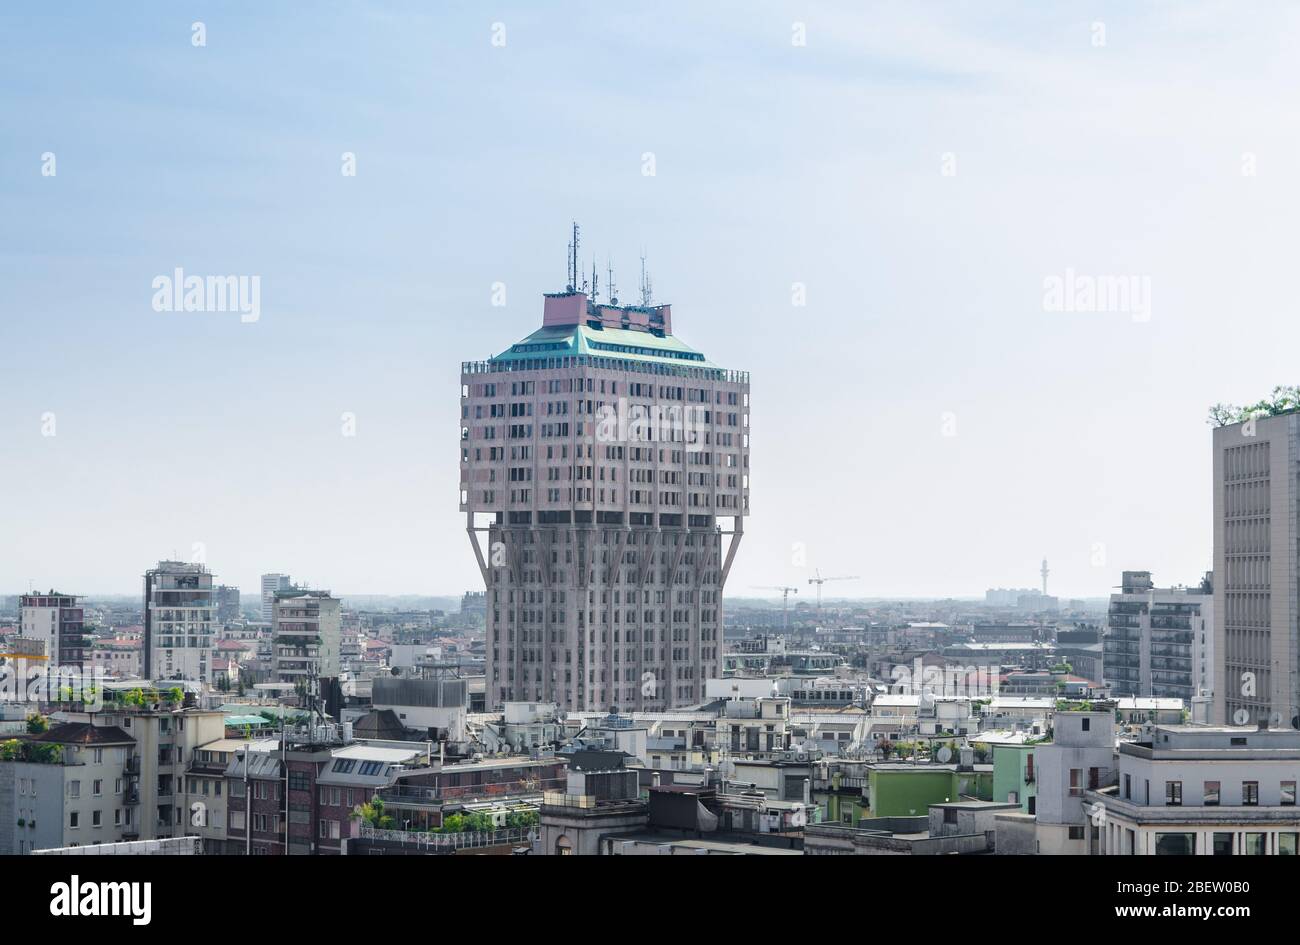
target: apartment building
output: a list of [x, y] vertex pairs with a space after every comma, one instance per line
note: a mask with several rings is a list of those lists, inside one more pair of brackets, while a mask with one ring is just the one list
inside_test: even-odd
[[254, 855], [284, 855], [286, 846], [284, 830], [286, 788], [283, 762], [279, 751], [266, 751], [247, 746], [235, 752], [226, 770], [227, 798], [227, 853]]
[[183, 679], [209, 681], [216, 617], [213, 577], [203, 564], [161, 560], [157, 567], [146, 572], [144, 583], [144, 630], [141, 674], [150, 679]]
[[132, 738], [136, 750], [126, 773], [133, 782], [133, 805], [139, 809], [138, 819], [125, 839], [157, 839], [187, 835], [192, 800], [201, 800], [201, 793], [191, 800], [187, 792], [185, 777], [190, 759], [200, 745], [213, 741], [224, 734], [224, 717], [222, 712], [203, 710], [160, 701], [136, 706], [126, 706], [115, 700], [99, 712], [72, 716], [99, 726], [116, 726]]
[[670, 306], [602, 304], [574, 290], [545, 296], [542, 327], [495, 357], [461, 365], [460, 506], [486, 588], [487, 632], [486, 667], [488, 707], [511, 701], [555, 701], [570, 711], [660, 709], [702, 700], [704, 680], [720, 675], [723, 588], [741, 537], [749, 499], [749, 374], [722, 369], [673, 335]]
[[1172, 725], [1155, 727], [1150, 740], [1120, 744], [1118, 782], [1112, 788], [1088, 792], [1085, 803], [1093, 809], [1091, 820], [1101, 826], [1088, 852], [1115, 855], [1296, 855], [1300, 839], [1300, 809], [1297, 805], [1297, 784], [1300, 780], [1300, 731], [1253, 728]]
[[1300, 475], [1300, 414], [1291, 413], [1222, 426], [1213, 431], [1213, 498], [1215, 645], [1214, 721], [1240, 725], [1267, 721], [1272, 728], [1300, 729]]
[[134, 738], [119, 727], [81, 722], [57, 723], [16, 749], [14, 758], [0, 760], [0, 854], [30, 854], [33, 850], [120, 842], [134, 836], [137, 806], [129, 770], [135, 746]]
[[288, 589], [291, 585], [290, 575], [274, 573], [261, 575], [261, 618], [263, 622], [269, 623], [273, 621], [275, 593], [280, 590]]
[[20, 621], [20, 632], [23, 637], [42, 640], [45, 647], [45, 656], [56, 665], [63, 668], [83, 669], [90, 661], [90, 639], [84, 632], [84, 611], [77, 596], [64, 594], [52, 590], [48, 592], [20, 595], [19, 601]]
[[239, 588], [226, 585], [220, 585], [215, 588], [215, 596], [217, 607], [217, 620], [221, 625], [238, 620], [240, 616], [241, 595]]
[[273, 609], [273, 637], [274, 679], [279, 682], [300, 684], [309, 692], [319, 695], [318, 682], [321, 677], [335, 677], [339, 675], [342, 644], [340, 601], [324, 591], [290, 587], [275, 591]]
[[225, 774], [239, 750], [279, 751], [278, 739], [245, 740], [222, 737], [199, 745], [190, 753], [185, 775], [189, 807], [187, 834], [201, 839], [204, 854], [223, 854], [228, 852], [228, 805], [229, 791]]
[[1036, 853], [1083, 855], [1088, 850], [1089, 836], [1097, 830], [1083, 804], [1086, 791], [1099, 789], [1115, 781], [1114, 705], [1102, 702], [1085, 711], [1060, 711], [1053, 716], [1053, 741], [1034, 745], [1036, 824]]
[[94, 640], [91, 650], [91, 661], [94, 671], [100, 675], [117, 679], [139, 677], [142, 669], [142, 652], [141, 641], [137, 639], [113, 638]]
[[1176, 698], [1189, 702], [1194, 698], [1210, 697], [1214, 676], [1215, 611], [1212, 576], [1207, 574], [1197, 587], [1155, 588], [1150, 571], [1123, 571], [1121, 593], [1111, 595], [1104, 639], [1103, 673], [1115, 696], [1130, 696]]

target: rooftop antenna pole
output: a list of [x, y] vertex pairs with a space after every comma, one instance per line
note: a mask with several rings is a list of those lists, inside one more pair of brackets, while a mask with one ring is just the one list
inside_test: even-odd
[[598, 300], [599, 294], [599, 289], [598, 274], [594, 257], [593, 254], [592, 273], [592, 300], [594, 301]]
[[642, 305], [647, 307], [650, 305], [652, 297], [651, 284], [646, 268], [646, 257], [643, 250], [640, 258], [641, 264], [641, 279], [640, 288], [642, 299]]
[[579, 262], [580, 227], [574, 220], [571, 248], [572, 254], [571, 270], [572, 274], [572, 280], [571, 291], [578, 289], [578, 279], [580, 271]]
[[617, 292], [613, 274], [612, 262], [607, 256], [607, 293], [609, 296], [611, 305], [618, 305]]

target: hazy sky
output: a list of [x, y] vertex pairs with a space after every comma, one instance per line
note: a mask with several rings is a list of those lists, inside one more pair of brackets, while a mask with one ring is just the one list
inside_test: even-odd
[[[457, 593], [480, 584], [457, 507], [459, 362], [500, 351], [541, 324], [541, 293], [562, 288], [568, 223], [582, 223], [584, 265], [612, 256], [627, 299], [645, 248], [658, 300], [673, 303], [676, 334], [720, 364], [753, 372], [752, 513], [728, 590], [751, 595], [750, 585], [805, 584], [812, 568], [863, 578], [827, 587], [859, 595], [981, 594], [987, 586], [1034, 586], [1045, 554], [1060, 595], [1105, 595], [1125, 568], [1150, 568], [1159, 583], [1193, 582], [1211, 563], [1209, 404], [1255, 400], [1275, 384], [1299, 382], [1293, 227], [1300, 204], [1300, 11], [1268, 3], [511, 4], [4, 4], [0, 18], [0, 593], [52, 585], [72, 593], [135, 592], [152, 562], [202, 547], [218, 579], [253, 590], [262, 571], [281, 571], [342, 593]], [[261, 316], [154, 311], [152, 280], [179, 267], [194, 275], [259, 275]], [[1149, 279], [1151, 314], [1046, 310], [1044, 281], [1067, 273]], [[492, 307], [494, 282], [506, 284], [508, 305]], [[806, 306], [792, 305], [792, 283], [806, 286]], [[341, 173], [344, 152], [355, 154], [356, 176]], [[343, 413], [355, 415], [355, 436], [342, 436]]]

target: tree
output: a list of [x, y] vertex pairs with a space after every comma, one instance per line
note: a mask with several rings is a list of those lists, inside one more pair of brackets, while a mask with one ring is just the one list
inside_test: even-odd
[[44, 717], [38, 714], [33, 714], [26, 719], [26, 729], [29, 734], [40, 734], [48, 731], [49, 727], [48, 720]]
[[1252, 405], [1237, 407], [1221, 403], [1213, 405], [1209, 410], [1208, 422], [1217, 427], [1243, 422], [1256, 417], [1278, 416], [1300, 410], [1300, 387], [1294, 386], [1278, 385], [1273, 388], [1268, 397], [1264, 398]]
[[359, 819], [366, 825], [380, 829], [391, 829], [394, 824], [394, 818], [384, 813], [385, 808], [383, 800], [376, 794], [370, 801], [361, 805], [353, 815], [353, 819]]
[[535, 811], [520, 811], [516, 810], [507, 814], [506, 821], [506, 827], [512, 829], [526, 829], [535, 826], [539, 821], [539, 814]]

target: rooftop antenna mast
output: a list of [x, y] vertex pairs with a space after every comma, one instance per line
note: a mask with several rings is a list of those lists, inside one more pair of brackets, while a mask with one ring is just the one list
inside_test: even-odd
[[577, 289], [580, 270], [578, 261], [579, 255], [580, 233], [579, 225], [574, 221], [572, 225], [572, 240], [569, 244], [568, 275], [568, 283], [567, 290], [571, 292]]
[[617, 291], [612, 268], [612, 262], [607, 256], [607, 293], [609, 297], [611, 305], [618, 305]]
[[642, 305], [646, 307], [650, 306], [652, 298], [652, 285], [650, 277], [646, 269], [646, 258], [643, 251], [640, 258], [641, 262], [641, 281], [640, 288], [642, 299]]
[[599, 296], [599, 283], [595, 260], [593, 254], [592, 271], [592, 298], [593, 302], [597, 300]]

